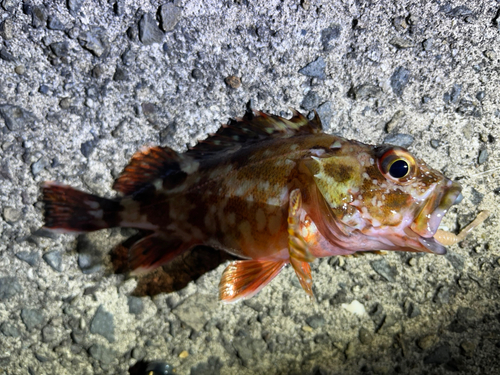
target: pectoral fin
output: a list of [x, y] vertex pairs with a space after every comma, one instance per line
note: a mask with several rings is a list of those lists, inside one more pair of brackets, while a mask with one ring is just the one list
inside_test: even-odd
[[290, 262], [292, 265], [298, 278], [301, 285], [305, 292], [314, 300], [314, 294], [312, 288], [312, 280], [311, 271], [309, 263], [297, 261], [296, 259], [290, 258]]
[[286, 261], [266, 260], [244, 260], [231, 262], [224, 271], [219, 286], [219, 296], [220, 300], [226, 303], [232, 303], [242, 299], [250, 298], [256, 294], [275, 277], [276, 277], [286, 264]]
[[289, 202], [288, 229], [289, 237], [288, 241], [289, 249], [290, 262], [295, 271], [301, 285], [305, 291], [309, 296], [314, 297], [312, 289], [312, 280], [309, 263], [315, 259], [309, 250], [309, 244], [303, 236], [301, 232], [301, 224], [306, 214], [302, 207], [302, 197], [299, 189], [295, 189], [290, 193]]

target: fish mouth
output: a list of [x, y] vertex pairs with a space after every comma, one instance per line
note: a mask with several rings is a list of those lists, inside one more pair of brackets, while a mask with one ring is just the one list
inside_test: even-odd
[[461, 191], [461, 186], [456, 182], [448, 180], [445, 186], [436, 191], [426, 200], [417, 216], [408, 229], [411, 230], [418, 241], [428, 252], [441, 255], [446, 253], [446, 248], [440, 244], [433, 238], [444, 216], [452, 205], [460, 203], [463, 198]]

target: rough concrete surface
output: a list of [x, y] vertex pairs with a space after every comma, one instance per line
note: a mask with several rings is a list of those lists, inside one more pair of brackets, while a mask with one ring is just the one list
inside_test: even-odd
[[[151, 360], [165, 361], [178, 374], [440, 374], [444, 373], [491, 374], [500, 372], [499, 246], [500, 160], [500, 16], [500, 3], [492, 0], [447, 1], [213, 0], [177, 0], [172, 3], [132, 0], [73, 0], [39, 1], [1, 0], [0, 11], [0, 374], [141, 374]], [[444, 256], [399, 253], [316, 260], [312, 268], [317, 303], [311, 303], [288, 268], [256, 297], [243, 303], [224, 305], [217, 302], [217, 286], [224, 264], [183, 279], [163, 270], [142, 279], [129, 278], [113, 269], [111, 250], [132, 233], [115, 229], [77, 237], [43, 231], [40, 183], [52, 179], [112, 198], [112, 182], [140, 146], [160, 144], [182, 151], [217, 130], [229, 117], [242, 116], [249, 101], [254, 108], [290, 117], [289, 106], [307, 113], [318, 110], [326, 131], [368, 143], [390, 142], [405, 145], [419, 157], [463, 184], [465, 200], [448, 213], [443, 224], [456, 232], [485, 208], [493, 215], [467, 239]], [[195, 272], [219, 253], [201, 248], [178, 263]]]

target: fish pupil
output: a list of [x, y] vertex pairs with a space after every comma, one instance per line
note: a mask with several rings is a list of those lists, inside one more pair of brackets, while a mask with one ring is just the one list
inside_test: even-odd
[[390, 175], [394, 178], [401, 178], [405, 177], [408, 173], [409, 171], [409, 167], [408, 163], [404, 160], [400, 159], [392, 163], [389, 169], [389, 171]]

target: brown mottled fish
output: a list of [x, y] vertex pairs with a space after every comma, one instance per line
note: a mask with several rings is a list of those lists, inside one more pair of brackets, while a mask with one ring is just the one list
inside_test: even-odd
[[[223, 273], [219, 288], [221, 301], [230, 302], [253, 296], [274, 278], [288, 263], [292, 265], [305, 291], [312, 296], [312, 279], [309, 265], [315, 258], [339, 255], [349, 255], [358, 251], [391, 250], [443, 254], [447, 252], [439, 240], [451, 244], [462, 238], [437, 230], [441, 220], [451, 206], [461, 200], [461, 187], [424, 163], [403, 148], [389, 145], [373, 146], [322, 133], [318, 115], [312, 121], [295, 111], [291, 120], [250, 110], [242, 119], [230, 122], [215, 134], [185, 153], [178, 153], [166, 147], [155, 147], [136, 153], [113, 186], [122, 197], [111, 200], [76, 190], [70, 187], [51, 182], [44, 183], [45, 227], [60, 232], [87, 232], [113, 227], [128, 227], [144, 230], [148, 233], [130, 248], [129, 267], [137, 273], [154, 269], [196, 245], [206, 245], [229, 252], [243, 259], [229, 264]], [[483, 221], [483, 217], [473, 223], [473, 228]]]

